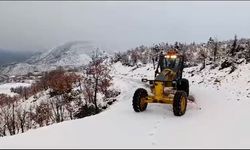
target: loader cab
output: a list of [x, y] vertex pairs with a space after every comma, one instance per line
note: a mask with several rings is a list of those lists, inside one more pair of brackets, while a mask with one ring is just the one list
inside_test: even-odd
[[170, 69], [175, 72], [177, 73], [177, 78], [182, 78], [182, 73], [184, 65], [184, 59], [183, 55], [179, 54], [176, 49], [171, 49], [169, 50], [168, 50], [166, 54], [161, 53], [160, 56], [159, 60], [159, 64], [160, 72], [161, 72], [165, 69]]
[[165, 69], [170, 69], [175, 71], [183, 67], [183, 59], [182, 55], [178, 54], [177, 51], [173, 50], [169, 50], [166, 54], [161, 53], [160, 58], [159, 64], [160, 66], [160, 70], [163, 71]]
[[163, 65], [162, 63], [163, 67], [162, 68], [166, 69], [167, 68], [173, 70], [177, 70], [179, 66], [180, 62], [180, 58], [175, 55], [173, 56], [165, 56], [164, 60], [163, 61]]

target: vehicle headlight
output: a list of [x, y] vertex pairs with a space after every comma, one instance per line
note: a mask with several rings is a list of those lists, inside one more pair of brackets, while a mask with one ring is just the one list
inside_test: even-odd
[[175, 55], [171, 55], [171, 57], [169, 58], [175, 59], [178, 57]]
[[171, 58], [171, 56], [169, 55], [164, 56], [167, 58]]

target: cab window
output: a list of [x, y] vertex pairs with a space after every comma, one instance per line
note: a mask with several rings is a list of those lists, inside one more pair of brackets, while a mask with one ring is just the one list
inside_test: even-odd
[[165, 66], [163, 66], [164, 68], [177, 69], [179, 67], [180, 57], [179, 59], [178, 57], [174, 59], [170, 58], [165, 58], [164, 61], [163, 65]]

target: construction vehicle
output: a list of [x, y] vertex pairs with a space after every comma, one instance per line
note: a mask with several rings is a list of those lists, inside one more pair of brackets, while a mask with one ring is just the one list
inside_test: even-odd
[[187, 105], [187, 98], [189, 94], [189, 81], [182, 77], [183, 70], [184, 66], [184, 55], [178, 52], [178, 50], [172, 48], [167, 51], [166, 54], [161, 53], [158, 60], [158, 64], [155, 73], [155, 80], [150, 80], [143, 78], [141, 82], [149, 82], [151, 92], [150, 96], [146, 89], [140, 88], [137, 89], [134, 94], [132, 104], [135, 112], [141, 112], [146, 110], [148, 103], [154, 103], [171, 104], [173, 107], [173, 112], [175, 116], [181, 116], [185, 114]]

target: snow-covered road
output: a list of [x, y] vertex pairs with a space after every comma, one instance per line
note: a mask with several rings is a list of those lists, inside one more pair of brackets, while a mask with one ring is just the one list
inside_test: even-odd
[[146, 112], [137, 113], [132, 110], [132, 97], [135, 90], [139, 87], [146, 87], [139, 79], [131, 78], [127, 76], [120, 75], [115, 77], [114, 86], [122, 90], [117, 103], [113, 104], [109, 109], [97, 115], [77, 120], [60, 123], [34, 130], [30, 130], [24, 134], [8, 137], [4, 137], [0, 139], [0, 148], [235, 148], [250, 147], [250, 101], [246, 99], [241, 99], [241, 101], [234, 101], [226, 99], [233, 96], [230, 92], [226, 91], [217, 90], [211, 87], [205, 87], [199, 84], [191, 84], [190, 90], [190, 94], [195, 97], [197, 103], [189, 103], [186, 114], [181, 117], [174, 116], [172, 110], [172, 106], [161, 104], [149, 104]]

